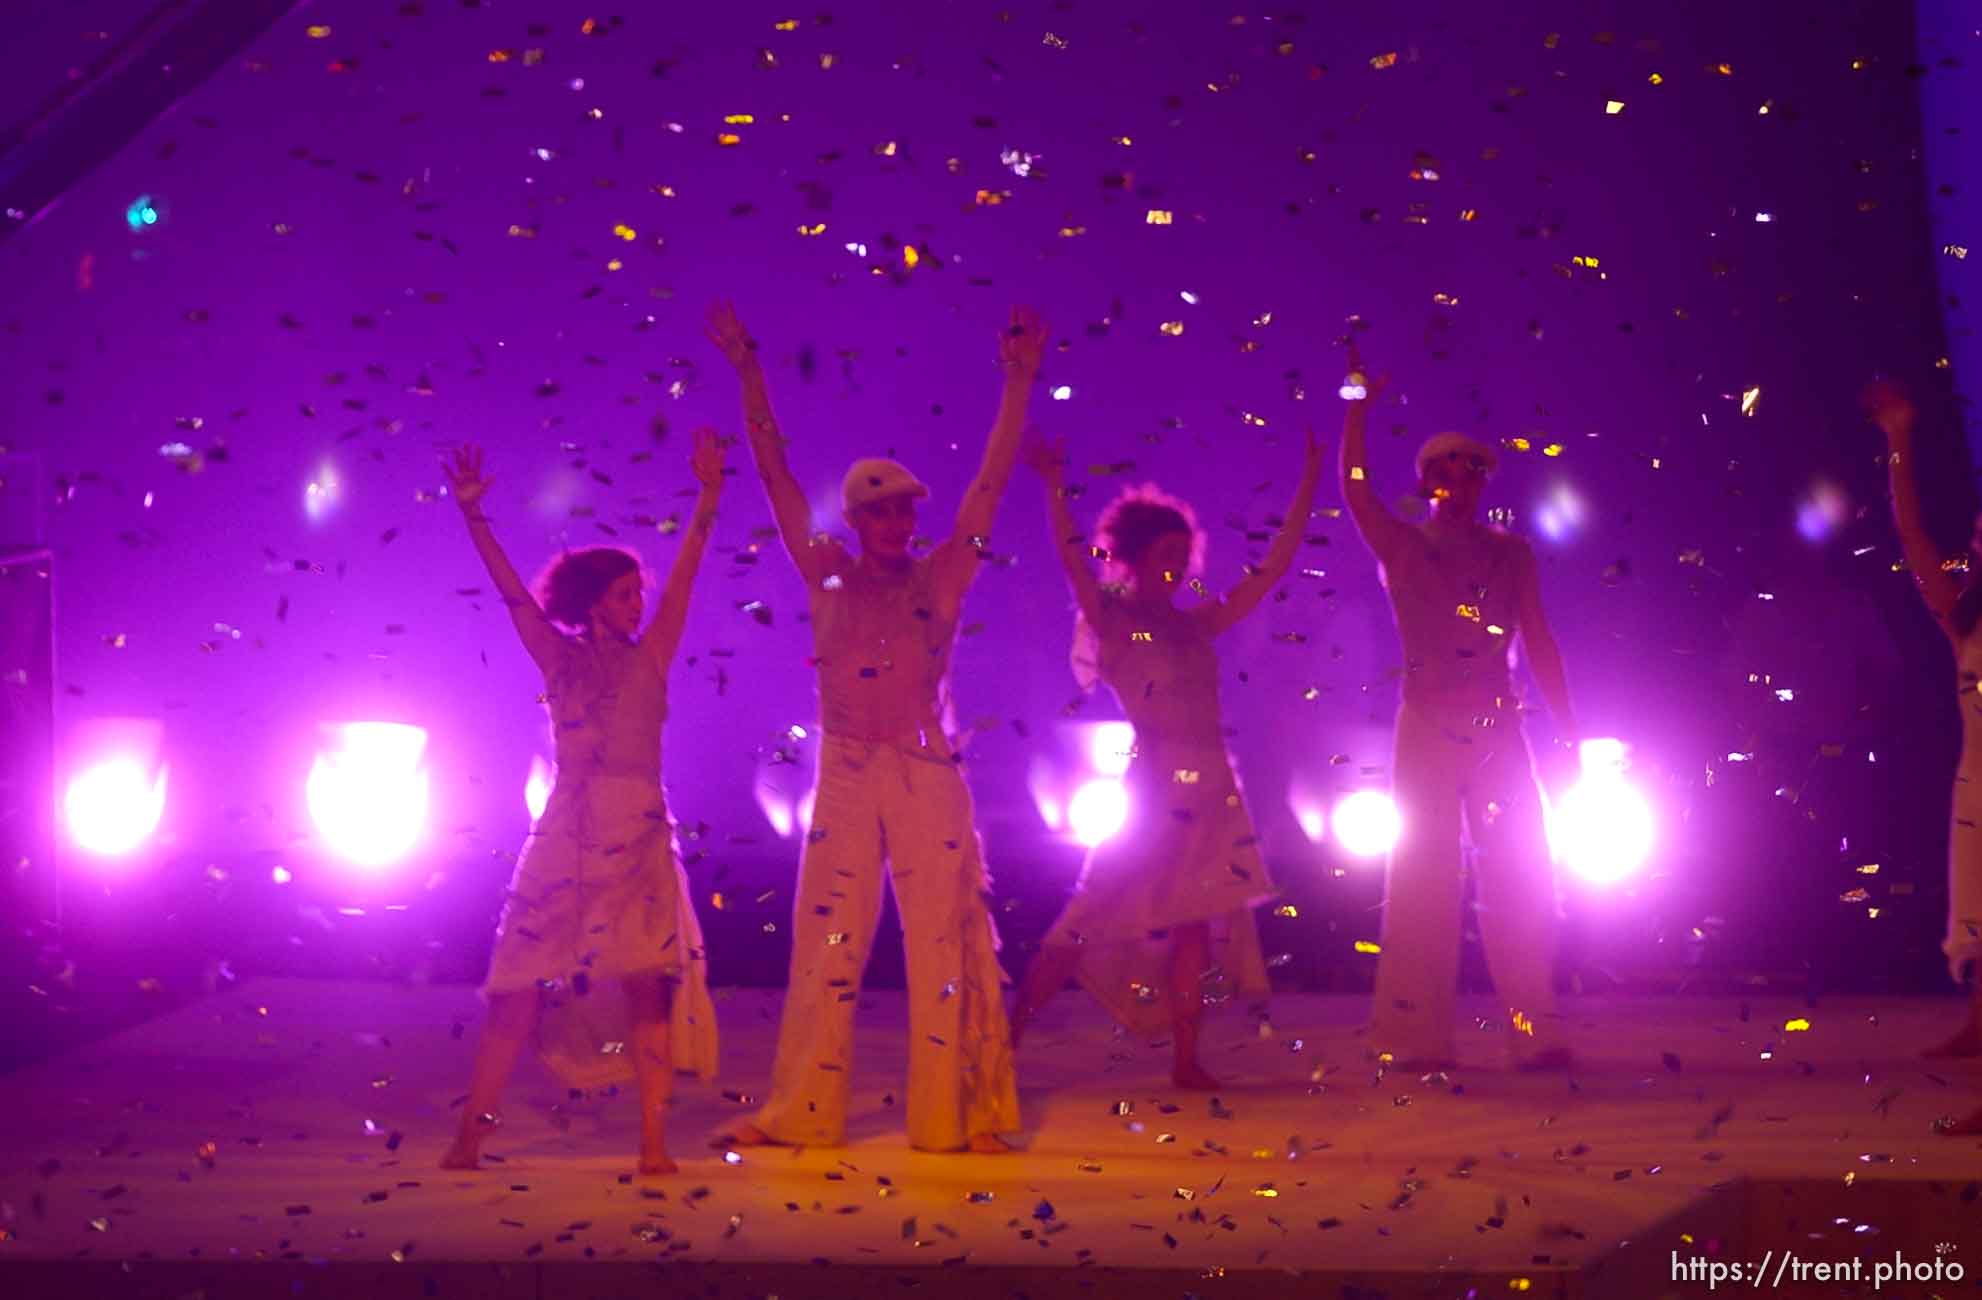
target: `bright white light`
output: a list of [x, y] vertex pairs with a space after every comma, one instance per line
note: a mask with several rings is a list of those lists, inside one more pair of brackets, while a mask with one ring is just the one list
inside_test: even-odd
[[92, 854], [105, 857], [123, 856], [136, 850], [154, 833], [161, 818], [165, 799], [166, 775], [162, 766], [155, 776], [149, 775], [137, 760], [120, 757], [95, 765], [73, 779], [66, 790], [65, 809], [71, 834], [77, 845]]
[[1358, 372], [1352, 372], [1345, 377], [1338, 389], [1338, 396], [1345, 401], [1360, 401], [1367, 398], [1368, 393], [1366, 376]]
[[1180, 298], [1187, 304], [1194, 305], [1198, 304], [1200, 300], [1198, 295], [1190, 290], [1180, 291]]
[[1648, 802], [1619, 775], [1612, 773], [1587, 775], [1551, 811], [1548, 832], [1557, 861], [1585, 880], [1598, 885], [1613, 885], [1639, 870], [1649, 855], [1655, 835], [1653, 816]]
[[1556, 483], [1547, 498], [1535, 511], [1535, 518], [1542, 532], [1551, 541], [1565, 541], [1579, 530], [1586, 516], [1587, 507], [1582, 498], [1566, 483]]
[[333, 466], [325, 463], [306, 486], [304, 496], [304, 507], [306, 515], [313, 521], [323, 518], [337, 503], [341, 496], [341, 483]]
[[1312, 843], [1321, 843], [1326, 834], [1326, 819], [1321, 809], [1310, 806], [1304, 806], [1296, 809], [1296, 818], [1303, 832]]
[[1051, 394], [1053, 399], [1059, 401], [1069, 400], [1073, 394], [1072, 386], [1064, 385], [1053, 387]]
[[533, 755], [524, 793], [525, 803], [533, 825], [543, 817], [554, 780], [554, 770], [538, 755]]
[[1335, 836], [1346, 852], [1356, 857], [1369, 858], [1387, 854], [1397, 840], [1401, 824], [1396, 806], [1388, 796], [1379, 792], [1365, 790], [1349, 795], [1335, 806], [1331, 819]]
[[1121, 780], [1103, 777], [1087, 781], [1076, 790], [1068, 806], [1068, 820], [1078, 842], [1089, 847], [1100, 844], [1120, 830], [1127, 817], [1129, 799]]
[[1093, 771], [1101, 776], [1120, 777], [1127, 771], [1135, 739], [1133, 724], [1125, 721], [1111, 721], [1093, 725], [1088, 735], [1088, 760]]
[[1626, 747], [1621, 740], [1614, 738], [1591, 738], [1580, 741], [1579, 756], [1581, 767], [1586, 773], [1603, 770], [1620, 771], [1626, 755]]
[[795, 811], [798, 829], [809, 835], [811, 829], [816, 799], [816, 789], [807, 789], [798, 799]]
[[428, 736], [422, 728], [401, 724], [368, 722], [335, 726], [338, 748], [319, 753], [306, 782], [306, 800], [319, 832], [341, 856], [364, 868], [382, 868], [404, 857], [417, 842], [424, 827], [428, 805], [428, 774], [418, 765]]

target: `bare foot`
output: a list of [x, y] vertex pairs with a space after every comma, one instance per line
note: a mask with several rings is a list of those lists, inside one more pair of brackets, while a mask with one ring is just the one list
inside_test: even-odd
[[478, 1146], [465, 1138], [458, 1137], [440, 1161], [440, 1168], [448, 1170], [475, 1170], [479, 1168]]
[[979, 1134], [971, 1137], [967, 1145], [969, 1151], [979, 1154], [1008, 1154], [1016, 1149], [995, 1134]]
[[1213, 1091], [1222, 1086], [1218, 1080], [1211, 1076], [1199, 1064], [1193, 1063], [1187, 1066], [1177, 1066], [1173, 1071], [1173, 1083], [1180, 1088], [1192, 1091]]
[[1923, 1055], [1928, 1058], [1959, 1059], [1972, 1058], [1982, 1053], [1982, 1035], [1972, 1023], [1965, 1026], [1948, 1040], [1924, 1051]]
[[778, 1141], [753, 1124], [746, 1123], [738, 1127], [727, 1139], [727, 1144], [739, 1147], [757, 1147], [791, 1145]]

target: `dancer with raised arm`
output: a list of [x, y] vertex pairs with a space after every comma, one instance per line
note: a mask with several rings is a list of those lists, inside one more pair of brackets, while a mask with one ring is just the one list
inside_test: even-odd
[[[1064, 484], [1065, 443], [1037, 444], [1027, 454], [1046, 489], [1050, 523], [1077, 603], [1074, 666], [1084, 690], [1105, 680], [1134, 727], [1134, 746], [1125, 777], [1130, 812], [1121, 830], [1090, 851], [1075, 892], [1026, 973], [1013, 1017], [1013, 1041], [1073, 974], [1121, 1024], [1135, 1032], [1172, 1034], [1173, 1080], [1180, 1088], [1217, 1088], [1198, 1055], [1208, 975], [1222, 971], [1233, 996], [1260, 1000], [1271, 992], [1252, 910], [1275, 893], [1225, 745], [1214, 640], [1253, 611], [1288, 571], [1302, 540], [1320, 474], [1321, 449], [1310, 429], [1303, 467], [1291, 503], [1265, 558], [1220, 601], [1179, 609], [1178, 588], [1202, 565], [1204, 536], [1188, 506], [1150, 486], [1125, 491], [1105, 510], [1093, 545], [1073, 521]], [[1089, 563], [1097, 552], [1104, 559], [1106, 584]]]
[[970, 799], [950, 737], [948, 669], [961, 609], [1016, 459], [1030, 394], [1045, 350], [1045, 326], [1031, 311], [1015, 310], [996, 352], [1005, 374], [1001, 400], [979, 470], [958, 510], [952, 535], [925, 555], [912, 550], [918, 503], [929, 491], [906, 467], [889, 459], [859, 459], [842, 482], [843, 519], [859, 539], [857, 553], [816, 532], [806, 495], [789, 467], [755, 343], [727, 303], [710, 309], [709, 336], [739, 373], [748, 438], [781, 537], [808, 590], [823, 731], [815, 808], [800, 863], [794, 908], [793, 949], [770, 1096], [753, 1121], [733, 1135], [738, 1144], [840, 1146], [845, 1139], [855, 1004], [880, 913], [883, 856], [905, 932], [910, 1042], [907, 1123], [910, 1144], [919, 1150], [1000, 1152], [1019, 1119], [995, 928], [987, 902], [989, 884]]
[[1477, 853], [1476, 906], [1491, 973], [1507, 1015], [1509, 1062], [1522, 1069], [1564, 1068], [1571, 1059], [1557, 1035], [1553, 975], [1557, 928], [1556, 890], [1539, 788], [1510, 671], [1517, 637], [1553, 718], [1558, 744], [1573, 745], [1577, 734], [1560, 654], [1543, 612], [1535, 554], [1525, 540], [1478, 518], [1481, 493], [1497, 462], [1493, 449], [1455, 432], [1433, 436], [1416, 453], [1419, 492], [1430, 501], [1430, 517], [1421, 526], [1402, 521], [1382, 503], [1368, 474], [1366, 422], [1384, 381], [1366, 379], [1353, 343], [1340, 467], [1341, 489], [1354, 525], [1379, 564], [1401, 642], [1405, 670], [1394, 741], [1393, 796], [1402, 826], [1389, 858], [1371, 1038], [1378, 1057], [1406, 1071], [1455, 1065], [1456, 990], [1462, 919], [1461, 824]]
[[550, 565], [535, 592], [524, 586], [496, 540], [482, 503], [489, 484], [478, 447], [462, 447], [444, 466], [477, 550], [544, 680], [556, 751], [555, 785], [515, 867], [483, 991], [489, 1006], [458, 1136], [441, 1162], [446, 1169], [475, 1169], [482, 1140], [499, 1122], [499, 1097], [526, 1042], [536, 1030], [546, 1062], [578, 1087], [596, 1087], [630, 1056], [640, 1104], [639, 1170], [644, 1176], [675, 1172], [666, 1144], [666, 1111], [676, 1070], [710, 1078], [717, 1063], [717, 1026], [706, 978], [706, 955], [661, 784], [661, 739], [667, 709], [666, 676], [683, 632], [692, 586], [713, 525], [725, 457], [713, 429], [696, 432], [691, 464], [701, 489], [652, 622], [640, 633], [644, 574], [638, 556], [610, 546], [566, 552]]
[[[1896, 383], [1876, 383], [1865, 394], [1865, 406], [1888, 440], [1888, 468], [1896, 525], [1907, 564], [1925, 604], [1953, 647], [1957, 672], [1957, 702], [1964, 740], [1954, 783], [1949, 856], [1949, 915], [1943, 947], [1955, 983], [1967, 985], [1970, 997], [1967, 1021], [1948, 1041], [1928, 1051], [1930, 1056], [1973, 1057], [1982, 1053], [1982, 923], [1982, 813], [1982, 700], [1982, 636], [1977, 633], [1982, 611], [1982, 516], [1977, 517], [1969, 543], [1965, 580], [1958, 580], [1949, 570], [1926, 522], [1915, 466], [1915, 407]], [[1965, 1136], [1982, 1133], [1982, 1106], [1943, 1133]]]

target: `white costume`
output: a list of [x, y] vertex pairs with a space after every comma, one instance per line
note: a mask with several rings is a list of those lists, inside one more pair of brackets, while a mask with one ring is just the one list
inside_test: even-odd
[[1955, 780], [1950, 834], [1948, 927], [1943, 946], [1953, 977], [1959, 984], [1982, 977], [1975, 964], [1982, 961], [1982, 628], [1977, 628], [1960, 642], [1957, 655], [1958, 700], [1963, 732], [1962, 753]]
[[1254, 1000], [1268, 996], [1270, 988], [1252, 909], [1275, 893], [1225, 745], [1218, 694], [1218, 663], [1202, 610], [1140, 610], [1104, 593], [1100, 629], [1079, 628], [1075, 667], [1087, 686], [1090, 672], [1108, 683], [1135, 728], [1134, 750], [1125, 778], [1131, 813], [1120, 831], [1090, 852], [1071, 900], [1043, 942], [1048, 946], [1080, 945], [1078, 979], [1121, 1024], [1140, 1034], [1160, 1034], [1173, 1027], [1168, 982], [1172, 929], [1199, 921], [1211, 923], [1210, 977], [1222, 975], [1215, 990], [1194, 991]]
[[670, 1031], [675, 1069], [710, 1078], [717, 1064], [717, 1021], [708, 991], [706, 954], [660, 780], [661, 733], [667, 710], [666, 683], [650, 652], [630, 643], [564, 636], [542, 615], [526, 592], [504, 592], [528, 649], [544, 674], [557, 758], [555, 787], [518, 860], [496, 938], [484, 993], [542, 990], [546, 995], [538, 1030], [539, 1050], [547, 1063], [571, 1086], [589, 1089], [634, 1078], [633, 1060], [625, 1049], [631, 1025], [620, 980], [633, 975], [664, 977], [674, 982]]
[[907, 1126], [911, 1146], [928, 1151], [959, 1151], [973, 1138], [1019, 1128], [1017, 1097], [987, 876], [969, 795], [946, 733], [948, 661], [956, 636], [956, 613], [979, 558], [955, 537], [896, 575], [854, 560], [838, 547], [810, 595], [823, 734], [816, 802], [799, 869], [793, 921], [793, 949], [771, 1092], [754, 1124], [781, 1144], [832, 1146], [844, 1143], [856, 1001], [880, 911], [884, 855], [906, 944], [910, 1043]]
[[1395, 741], [1393, 792], [1402, 826], [1389, 860], [1371, 1046], [1402, 1060], [1453, 1060], [1456, 988], [1462, 919], [1461, 818], [1477, 853], [1477, 906], [1490, 969], [1508, 1014], [1516, 1055], [1532, 1054], [1548, 1038], [1554, 1015], [1552, 972], [1556, 943], [1556, 895], [1540, 797], [1511, 682], [1508, 661], [1517, 626], [1520, 568], [1526, 543], [1488, 527], [1446, 532], [1434, 525], [1404, 529], [1394, 554], [1379, 555], [1406, 663]]

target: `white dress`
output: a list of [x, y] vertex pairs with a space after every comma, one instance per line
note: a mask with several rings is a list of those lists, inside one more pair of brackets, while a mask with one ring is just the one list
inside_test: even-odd
[[632, 644], [565, 637], [547, 623], [524, 640], [543, 669], [558, 761], [554, 789], [515, 866], [484, 987], [486, 993], [539, 989], [545, 996], [537, 1043], [545, 1062], [570, 1086], [586, 1090], [631, 1080], [635, 1072], [626, 1044], [631, 1020], [620, 981], [632, 975], [663, 977], [672, 981], [671, 1044], [676, 1070], [710, 1078], [717, 1063], [717, 1024], [708, 990], [706, 954], [661, 783], [661, 733], [667, 710], [666, 681], [649, 652]]
[[1271, 989], [1252, 910], [1275, 894], [1222, 734], [1217, 658], [1200, 611], [1138, 609], [1105, 594], [1100, 627], [1092, 630], [1098, 669], [1135, 727], [1134, 751], [1124, 779], [1131, 809], [1121, 830], [1090, 852], [1071, 900], [1044, 940], [1046, 946], [1079, 945], [1078, 981], [1127, 1029], [1146, 1036], [1167, 1032], [1171, 1025], [1168, 973], [1173, 929], [1196, 922], [1210, 922], [1212, 967], [1204, 993], [1216, 999], [1265, 999]]

